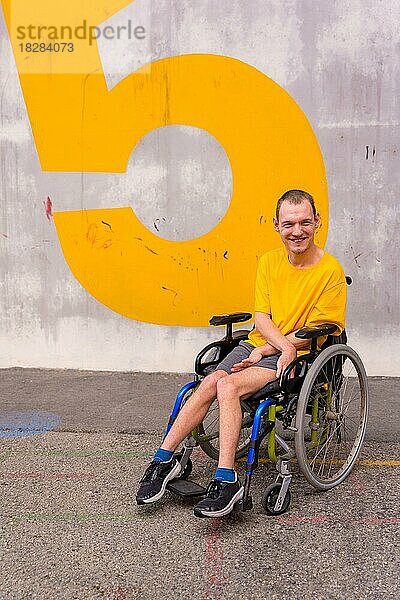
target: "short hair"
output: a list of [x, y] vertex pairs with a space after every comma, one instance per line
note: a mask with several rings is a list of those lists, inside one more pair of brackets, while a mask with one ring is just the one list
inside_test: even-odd
[[312, 208], [314, 217], [316, 217], [317, 213], [314, 200], [312, 196], [308, 193], [302, 190], [293, 189], [285, 192], [278, 200], [276, 208], [276, 220], [279, 221], [279, 213], [282, 203], [286, 201], [292, 204], [296, 205], [300, 204], [304, 201], [308, 201]]

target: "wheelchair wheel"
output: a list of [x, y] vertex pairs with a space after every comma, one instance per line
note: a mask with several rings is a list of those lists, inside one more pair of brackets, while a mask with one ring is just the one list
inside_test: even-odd
[[291, 497], [289, 489], [287, 491], [282, 506], [279, 510], [275, 510], [275, 505], [278, 498], [281, 487], [281, 483], [273, 483], [266, 488], [263, 495], [262, 500], [262, 505], [266, 513], [272, 516], [276, 516], [282, 514], [288, 510], [291, 501]]
[[[216, 399], [211, 405], [202, 423], [199, 424], [195, 431], [195, 436], [200, 446], [207, 455], [214, 460], [218, 460], [219, 456], [219, 407]], [[253, 418], [249, 413], [246, 408], [242, 407], [242, 424], [237, 448], [235, 456], [236, 460], [247, 455], [248, 449], [250, 444]]]
[[368, 412], [368, 390], [366, 373], [360, 357], [352, 348], [342, 344], [337, 344], [327, 348], [320, 353], [312, 364], [306, 376], [300, 392], [296, 413], [295, 449], [300, 470], [312, 486], [320, 490], [328, 490], [340, 484], [350, 473], [359, 455], [366, 431]]

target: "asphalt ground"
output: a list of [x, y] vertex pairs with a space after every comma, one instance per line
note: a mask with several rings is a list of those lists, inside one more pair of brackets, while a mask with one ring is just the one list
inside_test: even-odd
[[[279, 517], [267, 517], [260, 506], [263, 489], [275, 479], [275, 469], [264, 457], [254, 477], [252, 492], [255, 507], [250, 512], [233, 514], [224, 519], [198, 519], [193, 516], [194, 501], [179, 499], [168, 492], [156, 506], [136, 507], [134, 501], [137, 482], [160, 440], [176, 392], [191, 376], [165, 374], [113, 373], [8, 369], [0, 371], [2, 393], [0, 411], [0, 599], [163, 599], [169, 597], [208, 600], [231, 598], [311, 599], [398, 598], [400, 594], [399, 534], [400, 516], [400, 460], [398, 379], [370, 378], [371, 411], [367, 438], [357, 467], [347, 481], [329, 492], [316, 493], [294, 467], [291, 508]], [[196, 448], [192, 478], [205, 485], [213, 475], [216, 464]], [[7, 431], [18, 423], [20, 438]]]

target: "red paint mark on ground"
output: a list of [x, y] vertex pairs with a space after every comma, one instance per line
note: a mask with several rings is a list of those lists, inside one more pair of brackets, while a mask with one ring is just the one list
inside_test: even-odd
[[52, 216], [53, 216], [52, 211], [53, 206], [52, 203], [51, 199], [48, 195], [46, 202], [43, 202], [45, 209], [47, 219], [50, 221]]
[[331, 522], [335, 519], [326, 515], [301, 516], [291, 515], [287, 515], [278, 517], [279, 523], [290, 525], [294, 525], [306, 523], [318, 524], [322, 524], [327, 522]]
[[394, 517], [388, 517], [384, 518], [378, 517], [364, 517], [353, 521], [356, 523], [367, 525], [396, 525], [400, 524], [400, 518]]
[[222, 519], [212, 518], [207, 525], [206, 542], [205, 576], [205, 584], [206, 588], [204, 596], [204, 600], [219, 600], [222, 596], [222, 568], [223, 554], [221, 544], [221, 537]]

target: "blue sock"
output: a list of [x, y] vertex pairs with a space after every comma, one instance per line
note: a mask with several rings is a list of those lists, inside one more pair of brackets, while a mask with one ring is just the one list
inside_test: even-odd
[[220, 481], [232, 483], [236, 481], [237, 479], [236, 473], [234, 469], [222, 468], [217, 468], [215, 476], [215, 479]]
[[156, 452], [155, 454], [152, 462], [165, 462], [169, 461], [172, 457], [174, 453], [173, 451], [165, 450], [161, 448], [159, 448]]

